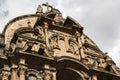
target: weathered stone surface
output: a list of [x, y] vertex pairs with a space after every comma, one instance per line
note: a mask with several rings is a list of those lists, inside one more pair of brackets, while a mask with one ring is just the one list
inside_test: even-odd
[[116, 66], [114, 62], [107, 54], [102, 52], [94, 42], [87, 36], [83, 33], [83, 27], [76, 21], [70, 17], [64, 18], [62, 16], [61, 12], [57, 9], [53, 8], [52, 6], [47, 3], [42, 5], [47, 8], [47, 11], [43, 13], [43, 9], [41, 5], [38, 6], [36, 14], [30, 14], [22, 16], [17, 17], [13, 19], [6, 25], [4, 30], [2, 34], [0, 36], [0, 59], [1, 79], [4, 80], [120, 80], [120, 69]]

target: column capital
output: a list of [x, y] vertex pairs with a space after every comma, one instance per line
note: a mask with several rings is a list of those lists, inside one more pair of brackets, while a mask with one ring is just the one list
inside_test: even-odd
[[19, 64], [19, 68], [20, 74], [23, 74], [21, 75], [25, 74], [25, 72], [27, 69], [27, 65], [25, 64]]
[[1, 73], [2, 77], [2, 80], [8, 80], [8, 78], [10, 75], [10, 69], [8, 65], [4, 65], [4, 68], [2, 70], [2, 75]]

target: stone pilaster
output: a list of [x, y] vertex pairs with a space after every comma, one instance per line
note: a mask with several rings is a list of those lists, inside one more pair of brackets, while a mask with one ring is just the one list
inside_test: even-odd
[[48, 30], [47, 32], [48, 28], [48, 23], [46, 22], [44, 22], [44, 26], [45, 30], [44, 28], [45, 35], [45, 39], [47, 47], [50, 48], [48, 37]]
[[25, 63], [25, 59], [20, 59], [19, 68], [19, 80], [25, 80], [25, 76], [26, 70], [27, 68]]
[[18, 80], [18, 73], [17, 75], [18, 71], [18, 66], [13, 63], [12, 62], [11, 73], [11, 80]]
[[2, 77], [2, 80], [9, 80], [10, 73], [10, 69], [8, 65], [4, 65], [4, 68], [2, 70], [2, 75], [1, 73]]
[[44, 68], [44, 73], [43, 80], [56, 80], [56, 69], [51, 67], [51, 69], [49, 65], [45, 65]]
[[[85, 58], [85, 57], [82, 44], [84, 43], [82, 43], [83, 41], [79, 32], [77, 30], [76, 32], [76, 36], [78, 41], [79, 47], [81, 58]], [[82, 36], [83, 36], [83, 35], [82, 34]]]
[[67, 51], [69, 47], [68, 38], [68, 37], [65, 37], [65, 43], [66, 49]]

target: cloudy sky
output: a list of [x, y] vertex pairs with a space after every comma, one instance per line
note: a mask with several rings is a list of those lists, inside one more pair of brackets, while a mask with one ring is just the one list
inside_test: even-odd
[[84, 28], [84, 33], [86, 33], [100, 48], [103, 52], [108, 52], [109, 54], [117, 64], [120, 68], [120, 44], [120, 22], [120, 0], [0, 0], [0, 31], [1, 33], [4, 27], [7, 22], [15, 17], [22, 15], [29, 14], [34, 14], [38, 5], [43, 3], [48, 2], [56, 8], [60, 10], [63, 14], [64, 17], [69, 16], [70, 16], [79, 22]]

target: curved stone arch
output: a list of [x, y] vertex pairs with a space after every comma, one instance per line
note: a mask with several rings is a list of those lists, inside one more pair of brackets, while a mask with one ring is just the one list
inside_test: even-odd
[[26, 77], [28, 80], [28, 77], [32, 75], [35, 76], [38, 80], [38, 78], [42, 78], [41, 74], [43, 73], [33, 69], [28, 69], [26, 73]]
[[86, 78], [88, 78], [87, 74], [82, 71], [78, 71], [75, 69], [69, 67], [65, 69], [70, 70], [78, 74], [82, 79], [83, 80]]
[[30, 27], [22, 27], [18, 29], [14, 32], [14, 33], [13, 37], [10, 42], [10, 47], [9, 45], [8, 49], [12, 49], [12, 52], [15, 52], [13, 51], [17, 49], [22, 50], [22, 48], [27, 48], [25, 47], [29, 48], [28, 43], [29, 45], [29, 41], [30, 42], [34, 45], [32, 46], [31, 47], [34, 52], [36, 48], [36, 52], [41, 50], [39, 50], [40, 48], [40, 46], [45, 47], [46, 47], [45, 42], [43, 39], [40, 39], [38, 40], [36, 35], [34, 35], [34, 29]]
[[80, 70], [84, 71], [85, 72], [89, 71], [89, 68], [87, 66], [80, 62], [80, 60], [70, 57], [66, 56], [64, 56], [60, 57], [57, 61], [57, 68], [59, 68], [59, 66], [62, 66], [62, 68], [66, 67], [70, 67], [79, 71]]
[[8, 28], [10, 28], [10, 25], [16, 22], [17, 21], [22, 20], [20, 19], [31, 18], [36, 18], [37, 21], [37, 19], [39, 16], [40, 15], [32, 14], [29, 14], [25, 15], [19, 16], [15, 18], [10, 20], [5, 26], [4, 30], [3, 30], [2, 34], [6, 34], [5, 33]]
[[14, 32], [12, 39], [11, 38], [10, 43], [16, 43], [17, 39], [18, 41], [18, 36], [19, 36], [26, 33], [33, 33], [34, 35], [34, 30], [31, 28], [27, 27], [23, 27], [18, 29]]
[[15, 34], [20, 35], [20, 34], [29, 33], [34, 33], [34, 29], [29, 27], [24, 27], [17, 29], [15, 32]]
[[11, 20], [6, 24], [4, 29], [2, 33], [5, 37], [6, 50], [7, 49], [8, 49], [10, 44], [9, 44], [13, 36], [15, 31], [20, 28], [23, 27], [28, 27], [28, 24], [27, 24], [29, 20], [31, 23], [32, 28], [36, 22], [36, 21], [39, 16], [35, 14], [29, 14], [27, 15], [23, 15], [15, 18]]
[[59, 79], [66, 80], [87, 80], [85, 79], [84, 79], [84, 75], [81, 73], [73, 69], [67, 68], [63, 69], [62, 68], [61, 73], [59, 70], [57, 73], [57, 80], [61, 80]]
[[[85, 74], [89, 72], [89, 68], [83, 64], [78, 60], [70, 57], [63, 56], [61, 57], [56, 61], [58, 61], [57, 66], [56, 68], [58, 73], [57, 72], [57, 77], [63, 76], [66, 77], [64, 76], [65, 74], [66, 73], [68, 77], [69, 77], [71, 78], [68, 80], [88, 80], [89, 77], [88, 74]], [[71, 79], [73, 77], [70, 77], [72, 76], [76, 79]], [[66, 69], [69, 73], [67, 74]], [[69, 79], [67, 78], [66, 78], [67, 80]], [[65, 80], [64, 78], [63, 80]], [[69, 74], [70, 73], [72, 74]]]

